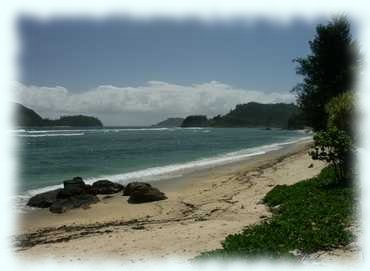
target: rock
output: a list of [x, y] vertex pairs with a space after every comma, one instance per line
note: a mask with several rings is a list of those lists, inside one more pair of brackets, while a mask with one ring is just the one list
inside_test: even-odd
[[27, 204], [27, 205], [31, 207], [44, 208], [48, 208], [56, 201], [57, 195], [62, 189], [57, 189], [55, 190], [49, 191], [42, 193], [36, 195], [30, 198]]
[[97, 193], [95, 192], [97, 192], [93, 187], [92, 185], [88, 184], [85, 185], [85, 190], [84, 192], [88, 194], [96, 195]]
[[314, 166], [314, 164], [312, 163], [307, 167], [309, 168], [313, 168]]
[[85, 208], [92, 204], [96, 203], [100, 200], [94, 195], [88, 194], [80, 194], [82, 195], [78, 195], [72, 196], [68, 198], [62, 198], [58, 199], [50, 206], [49, 210], [54, 213], [63, 213], [68, 210], [71, 209], [83, 207]]
[[75, 177], [71, 180], [64, 181], [64, 188], [46, 192], [36, 195], [30, 199], [27, 205], [29, 206], [43, 208], [49, 208], [50, 211], [54, 213], [63, 213], [69, 209], [84, 207], [82, 208], [88, 208], [90, 204], [97, 203], [99, 200], [95, 194], [93, 187], [84, 183], [81, 177]]
[[73, 204], [73, 208], [77, 208], [88, 205], [97, 203], [98, 201], [99, 203], [99, 199], [97, 196], [89, 194], [80, 194], [82, 195], [75, 196], [70, 198]]
[[64, 188], [58, 195], [57, 198], [67, 198], [76, 195], [87, 193], [89, 189], [88, 187], [83, 181], [81, 177], [75, 177], [71, 180], [67, 180], [63, 182]]
[[152, 186], [150, 184], [142, 182], [130, 182], [125, 188], [123, 194], [123, 196], [129, 196], [131, 195], [133, 191], [140, 189], [151, 188]]
[[62, 189], [57, 195], [57, 199], [64, 199], [84, 194], [88, 194], [86, 190], [84, 189], [78, 189], [72, 188], [74, 189]]
[[67, 180], [63, 182], [65, 190], [66, 189], [84, 189], [86, 184], [84, 182], [81, 177], [75, 177], [71, 180]]
[[140, 188], [136, 187], [134, 191], [132, 191], [128, 200], [129, 203], [140, 203], [156, 201], [167, 199], [167, 198], [164, 193], [160, 191], [156, 188], [149, 186], [143, 186]]
[[54, 202], [49, 208], [49, 211], [53, 213], [63, 213], [67, 211], [68, 209], [72, 209], [73, 207], [72, 200], [71, 202], [69, 198], [65, 198], [63, 199], [59, 199]]
[[123, 190], [124, 186], [118, 183], [115, 183], [108, 180], [101, 180], [94, 182], [92, 185], [92, 190], [97, 194], [112, 194], [117, 193]]

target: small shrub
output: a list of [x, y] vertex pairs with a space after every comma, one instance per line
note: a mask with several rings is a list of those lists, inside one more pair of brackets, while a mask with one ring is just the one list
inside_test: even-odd
[[354, 94], [351, 92], [346, 92], [331, 99], [329, 103], [326, 106], [326, 112], [328, 116], [327, 130], [317, 133], [314, 137], [314, 148], [310, 153], [312, 158], [315, 160], [320, 160], [325, 161], [332, 165], [333, 167], [338, 181], [343, 181], [348, 182], [351, 178], [351, 166], [350, 161], [353, 155], [353, 144], [354, 136], [352, 123], [354, 112]]
[[319, 132], [314, 135], [314, 147], [309, 153], [314, 160], [320, 160], [328, 162], [329, 164], [333, 166], [337, 182], [338, 181], [350, 181], [350, 162], [353, 150], [352, 142], [351, 138], [344, 130], [340, 130], [334, 127], [330, 127], [327, 131]]

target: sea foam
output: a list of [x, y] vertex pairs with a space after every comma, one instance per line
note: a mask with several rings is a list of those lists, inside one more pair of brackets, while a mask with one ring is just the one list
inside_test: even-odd
[[[254, 156], [265, 154], [272, 151], [280, 150], [285, 146], [310, 139], [312, 139], [312, 136], [307, 136], [292, 140], [288, 140], [283, 142], [270, 144], [244, 149], [237, 151], [211, 157], [205, 158], [183, 163], [173, 164], [157, 167], [153, 167], [141, 170], [119, 174], [97, 176], [89, 178], [84, 178], [84, 181], [89, 184], [101, 179], [108, 179], [112, 181], [120, 183], [124, 185], [130, 182], [135, 181], [155, 182], [156, 181], [173, 178], [180, 177], [187, 173], [193, 172], [200, 169], [211, 168], [217, 166], [229, 164], [235, 162], [241, 161]], [[46, 186], [45, 187], [29, 190], [21, 194], [16, 196], [16, 206], [23, 209], [29, 198], [37, 194], [62, 187], [62, 183], [58, 185]]]

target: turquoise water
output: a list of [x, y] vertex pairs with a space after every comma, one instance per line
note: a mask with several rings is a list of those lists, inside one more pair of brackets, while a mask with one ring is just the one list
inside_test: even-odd
[[23, 194], [30, 191], [40, 191], [60, 184], [63, 180], [79, 175], [89, 182], [106, 177], [114, 181], [125, 183], [134, 180], [153, 181], [171, 176], [177, 176], [185, 171], [229, 162], [249, 156], [281, 148], [281, 143], [297, 140], [308, 136], [298, 131], [253, 129], [249, 128], [113, 128], [97, 129], [67, 129], [51, 130], [47, 129], [39, 130], [16, 130], [15, 135], [20, 142], [19, 155], [19, 174], [18, 191]]

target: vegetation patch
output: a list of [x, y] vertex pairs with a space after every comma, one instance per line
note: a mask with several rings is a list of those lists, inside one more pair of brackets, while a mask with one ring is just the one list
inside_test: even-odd
[[222, 243], [222, 249], [202, 253], [197, 259], [203, 259], [213, 257], [244, 257], [293, 258], [297, 256], [322, 250], [328, 250], [343, 246], [351, 242], [354, 238], [348, 229], [354, 218], [354, 190], [352, 186], [338, 185], [335, 181], [335, 173], [333, 168], [327, 166], [318, 176], [311, 179], [305, 180], [290, 186], [285, 185], [277, 186], [265, 196], [264, 203], [275, 211], [272, 218], [259, 224], [246, 227], [241, 233], [227, 236]]

